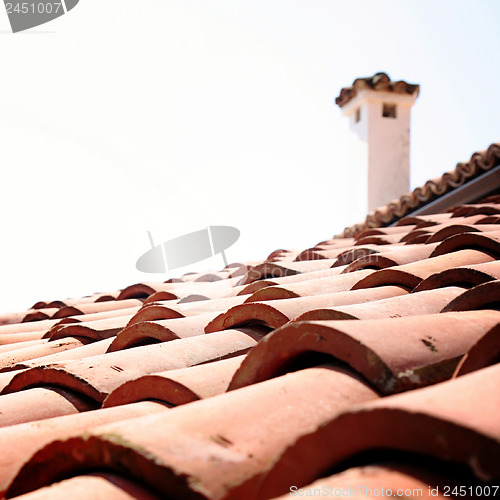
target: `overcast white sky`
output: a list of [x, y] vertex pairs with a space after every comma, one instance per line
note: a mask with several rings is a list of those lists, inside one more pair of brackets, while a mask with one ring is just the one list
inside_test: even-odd
[[[157, 243], [208, 225], [232, 225], [241, 229], [241, 238], [226, 254], [230, 261], [261, 259], [278, 247], [304, 249], [332, 236], [352, 222], [343, 193], [346, 180], [348, 123], [333, 102], [340, 89], [359, 77], [386, 70], [392, 78], [421, 84], [421, 93], [412, 115], [412, 188], [453, 168], [456, 162], [500, 139], [500, 65], [500, 1], [445, 1], [267, 0], [140, 0], [82, 0], [68, 15], [27, 32], [11, 35], [6, 12], [0, 9], [0, 162], [1, 182], [0, 311], [28, 309], [35, 301], [86, 295], [98, 291], [112, 291], [138, 281], [161, 280], [193, 269], [183, 269], [164, 275], [146, 275], [135, 270], [136, 259], [150, 247], [146, 231], [151, 230]], [[223, 267], [219, 256], [193, 266], [200, 270]]]

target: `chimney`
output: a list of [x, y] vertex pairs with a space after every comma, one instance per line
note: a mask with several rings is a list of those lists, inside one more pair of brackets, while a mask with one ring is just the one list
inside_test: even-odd
[[410, 120], [411, 108], [419, 95], [419, 85], [400, 81], [391, 81], [387, 73], [378, 73], [371, 77], [355, 79], [351, 87], [343, 88], [336, 100], [344, 115], [350, 119], [350, 181], [349, 192], [353, 215], [360, 219], [364, 218], [367, 214], [397, 198], [409, 191], [410, 169], [409, 161], [410, 145]]

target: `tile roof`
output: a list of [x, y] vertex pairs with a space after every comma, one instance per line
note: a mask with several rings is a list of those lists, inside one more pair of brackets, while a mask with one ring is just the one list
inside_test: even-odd
[[463, 205], [453, 210], [451, 214], [440, 214], [437, 220], [434, 215], [406, 217], [416, 210], [427, 205], [434, 200], [458, 188], [500, 165], [500, 143], [493, 143], [484, 151], [475, 152], [467, 162], [458, 163], [454, 170], [444, 173], [441, 177], [427, 181], [424, 186], [415, 188], [412, 192], [404, 194], [398, 199], [393, 201], [369, 214], [364, 221], [347, 227], [340, 236], [345, 237], [357, 236], [361, 232], [371, 228], [378, 228], [394, 224], [399, 225], [417, 224], [421, 227], [425, 225], [433, 225], [450, 217], [459, 217], [466, 214], [471, 216], [479, 213], [485, 221], [487, 215], [493, 215], [500, 214], [497, 203], [482, 203], [478, 205]]
[[133, 284], [123, 290], [76, 299], [40, 302], [28, 310], [0, 315], [0, 498], [46, 499], [73, 498], [153, 499], [168, 498], [258, 499], [309, 495], [313, 488], [331, 491], [347, 488], [368, 499], [370, 490], [422, 490], [422, 494], [401, 494], [426, 498], [446, 498], [444, 487], [463, 486], [467, 498], [477, 498], [476, 489], [500, 484], [500, 223], [500, 200], [491, 199], [444, 213], [412, 218], [408, 224], [364, 230], [353, 237], [330, 239], [303, 251], [276, 250], [263, 262], [229, 266], [219, 273], [190, 274], [176, 280]]
[[353, 86], [342, 88], [339, 95], [335, 101], [338, 106], [343, 107], [357, 95], [360, 90], [371, 90], [388, 92], [402, 94], [414, 94], [418, 95], [420, 89], [418, 84], [411, 84], [404, 81], [392, 81], [387, 73], [383, 72], [379, 72], [372, 76], [359, 78], [355, 79], [352, 85]]

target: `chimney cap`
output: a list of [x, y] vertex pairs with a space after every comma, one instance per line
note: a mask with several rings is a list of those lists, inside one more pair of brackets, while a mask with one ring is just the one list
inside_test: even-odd
[[412, 84], [402, 80], [396, 81], [392, 81], [387, 73], [383, 72], [379, 72], [370, 77], [364, 77], [355, 79], [352, 86], [342, 88], [339, 95], [334, 102], [342, 108], [357, 95], [360, 90], [370, 90], [390, 92], [401, 94], [408, 94], [418, 96], [420, 87], [418, 84]]

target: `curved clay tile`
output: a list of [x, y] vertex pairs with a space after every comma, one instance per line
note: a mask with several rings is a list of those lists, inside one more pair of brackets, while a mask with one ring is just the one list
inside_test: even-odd
[[151, 343], [162, 342], [204, 334], [205, 326], [216, 317], [220, 313], [207, 313], [189, 317], [177, 318], [166, 320], [139, 322], [129, 326], [120, 331], [109, 347], [108, 352], [112, 352]]
[[481, 233], [463, 233], [452, 236], [443, 241], [437, 246], [432, 255], [433, 257], [465, 249], [475, 249], [494, 255], [496, 259], [500, 259], [500, 231], [493, 231], [495, 232]]
[[293, 260], [297, 262], [299, 261], [318, 260], [328, 260], [337, 259], [338, 255], [344, 250], [340, 249], [322, 249], [313, 248], [303, 251]]
[[364, 270], [347, 274], [341, 274], [330, 277], [322, 277], [289, 284], [285, 284], [266, 287], [252, 294], [245, 302], [266, 301], [297, 297], [303, 297], [322, 294], [349, 291], [355, 283], [374, 272], [370, 270]]
[[220, 331], [242, 325], [263, 325], [272, 329], [277, 328], [305, 313], [322, 308], [346, 306], [352, 304], [359, 304], [361, 308], [368, 302], [406, 294], [407, 292], [399, 287], [379, 287], [375, 289], [353, 291], [309, 296], [298, 298], [275, 300], [268, 303], [260, 302], [248, 302], [232, 308], [217, 317], [206, 326], [205, 332]]
[[42, 339], [38, 340], [31, 340], [17, 343], [13, 344], [0, 345], [0, 355], [7, 353], [12, 353], [17, 350], [26, 348], [30, 347], [39, 346], [47, 343], [47, 339]]
[[69, 316], [94, 314], [105, 313], [116, 313], [116, 315], [121, 315], [123, 311], [140, 307], [143, 305], [142, 301], [137, 299], [123, 299], [125, 300], [107, 302], [91, 303], [87, 303], [75, 304], [71, 306], [62, 306], [51, 318], [61, 318]]
[[294, 262], [265, 262], [251, 268], [238, 284], [241, 285], [247, 285], [256, 281], [264, 279], [285, 277], [299, 274], [325, 270], [331, 268], [334, 264], [336, 260], [323, 259], [325, 260], [317, 260]]
[[496, 280], [481, 284], [466, 291], [457, 297], [444, 308], [442, 312], [455, 311], [463, 311], [483, 309], [500, 309], [500, 281]]
[[41, 340], [46, 333], [46, 329], [41, 331], [34, 331], [18, 333], [11, 333], [13, 334], [5, 333], [0, 335], [0, 346], [29, 341], [37, 340]]
[[500, 261], [497, 260], [486, 263], [459, 267], [448, 269], [439, 273], [433, 274], [421, 282], [412, 292], [416, 292], [433, 289], [446, 286], [460, 286], [466, 288], [471, 288], [486, 282], [500, 279]]
[[379, 235], [364, 236], [356, 241], [355, 245], [370, 245], [368, 244], [377, 245], [393, 245], [399, 243], [402, 237], [403, 237], [408, 233], [404, 232], [399, 232], [399, 233]]
[[147, 400], [157, 400], [173, 406], [185, 404], [226, 392], [232, 377], [243, 361], [244, 355], [200, 365], [148, 375], [127, 382], [116, 389], [104, 400], [103, 407], [117, 406]]
[[268, 498], [289, 491], [289, 484], [305, 485], [346, 459], [362, 452], [372, 451], [372, 457], [380, 449], [407, 452], [464, 466], [480, 480], [497, 482], [500, 478], [500, 420], [496, 417], [500, 409], [500, 392], [498, 388], [500, 365], [496, 365], [462, 377], [433, 386], [359, 405], [345, 411], [337, 417], [294, 442], [277, 461], [260, 486], [260, 498]]
[[[138, 283], [127, 287], [120, 292], [116, 300], [122, 300], [136, 298], [146, 298], [152, 294], [156, 292], [164, 289], [168, 292], [168, 287], [164, 283], [160, 282], [151, 282], [149, 283]], [[170, 299], [177, 299], [176, 295], [172, 293]]]
[[500, 216], [481, 216], [481, 218], [478, 222], [478, 224], [500, 224]]
[[102, 340], [113, 336], [128, 324], [129, 316], [119, 316], [108, 319], [57, 326], [50, 329], [44, 336], [44, 338], [49, 338], [51, 341], [58, 340], [69, 337], [80, 337], [92, 340]]
[[389, 227], [375, 228], [367, 229], [359, 233], [354, 237], [355, 241], [358, 241], [368, 236], [379, 235], [397, 235], [401, 236], [411, 231], [415, 228], [415, 225], [407, 225], [403, 227], [397, 226]]
[[447, 238], [453, 236], [457, 234], [467, 233], [482, 232], [491, 232], [500, 230], [499, 226], [490, 224], [490, 225], [477, 224], [475, 225], [464, 225], [452, 224], [434, 233], [427, 241], [427, 243], [432, 243], [444, 241]]
[[410, 245], [398, 247], [387, 252], [383, 250], [379, 253], [370, 254], [360, 257], [355, 261], [350, 264], [344, 269], [343, 273], [350, 273], [357, 270], [365, 268], [376, 269], [382, 269], [394, 266], [399, 266], [426, 259], [430, 256], [437, 244], [432, 244], [428, 245]]
[[[73, 474], [83, 469], [119, 470], [129, 478], [135, 479], [159, 492], [163, 498], [234, 498], [250, 500], [266, 497], [259, 496], [257, 479], [273, 466], [274, 460], [302, 435], [310, 433], [344, 409], [354, 404], [375, 399], [377, 395], [361, 380], [342, 369], [330, 367], [318, 367], [302, 370], [237, 391], [233, 391], [151, 415], [107, 425], [86, 433], [82, 436], [53, 442], [33, 455], [21, 469], [10, 486], [6, 496], [11, 497], [51, 483], [54, 479], [67, 476], [70, 470]], [[276, 429], [271, 434], [265, 430]]]
[[4, 325], [0, 326], [0, 336], [4, 334], [26, 333], [29, 332], [46, 331], [55, 325], [65, 323], [63, 324], [76, 323], [81, 321], [78, 319], [69, 318], [65, 318], [61, 320], [55, 320], [51, 319], [38, 322], [28, 323], [21, 323]]
[[357, 259], [361, 257], [365, 257], [369, 255], [379, 253], [381, 249], [376, 245], [367, 245], [360, 247], [354, 247], [347, 250], [341, 253], [332, 267], [346, 266]]
[[83, 432], [90, 428], [126, 419], [148, 415], [163, 411], [168, 411], [162, 403], [149, 401], [118, 407], [84, 412], [35, 422], [31, 422], [6, 428], [0, 428], [0, 460], [2, 464], [0, 471], [0, 498], [4, 498], [4, 492], [23, 464], [33, 455], [34, 451], [42, 448], [55, 439], [65, 439], [79, 432]]
[[[39, 359], [33, 359], [18, 363], [9, 368], [13, 370], [22, 370], [60, 362], [76, 360], [97, 355], [105, 354], [114, 337], [93, 342], [64, 351], [49, 355]], [[6, 386], [1, 386], [0, 391]]]
[[[363, 304], [356, 304], [323, 308], [319, 308], [305, 313], [294, 319], [297, 321], [358, 319], [362, 320], [373, 319], [395, 318], [439, 313], [448, 304], [455, 298], [463, 292], [463, 289], [458, 287], [446, 287], [446, 288], [422, 292], [418, 294], [406, 294], [385, 299], [381, 299]], [[368, 290], [374, 290], [387, 287], [379, 287], [371, 288]]]
[[421, 281], [427, 278], [431, 275], [453, 267], [483, 263], [495, 260], [485, 253], [475, 250], [468, 249], [433, 257], [412, 263], [376, 271], [354, 285], [352, 289], [357, 289], [385, 285], [400, 285], [405, 287], [410, 290], [414, 289]]
[[488, 366], [500, 363], [500, 325], [496, 325], [484, 335], [473, 345], [462, 359], [457, 367], [454, 376], [457, 377], [480, 369]]
[[403, 217], [394, 223], [395, 227], [404, 226], [414, 225], [417, 229], [431, 226], [443, 223], [445, 223], [452, 217], [452, 213], [440, 213], [436, 214], [432, 214], [412, 216]]
[[88, 342], [83, 339], [70, 338], [55, 342], [50, 342], [46, 341], [33, 346], [26, 347], [5, 353], [0, 354], [0, 372], [5, 370], [19, 363], [34, 359], [43, 357], [60, 352], [79, 347], [87, 343]]
[[36, 322], [52, 318], [57, 312], [59, 308], [48, 308], [44, 309], [29, 310], [24, 312], [16, 313], [9, 313], [0, 315], [0, 325], [6, 324], [17, 323]]
[[33, 421], [42, 420], [60, 416], [73, 414], [94, 409], [96, 404], [86, 398], [66, 390], [58, 388], [54, 388], [38, 387], [15, 393], [0, 396], [0, 406], [2, 410], [0, 414], [0, 427], [5, 427]]
[[390, 394], [428, 385], [450, 378], [459, 360], [477, 340], [500, 319], [500, 313], [487, 311], [419, 316], [418, 321], [411, 317], [382, 320], [306, 322], [293, 322], [267, 335], [247, 356], [231, 382], [229, 391], [272, 378], [293, 369], [294, 364], [300, 366], [300, 360], [312, 352], [329, 354], [334, 358], [348, 364], [365, 378], [382, 394]]
[[69, 498], [72, 500], [104, 499], [109, 500], [162, 500], [157, 496], [147, 489], [142, 486], [116, 474], [100, 473], [94, 474], [87, 474], [66, 479], [22, 496], [19, 500], [65, 500]]
[[144, 375], [198, 364], [244, 353], [256, 344], [256, 340], [250, 335], [238, 330], [229, 330], [221, 332], [152, 345], [143, 346], [67, 362], [63, 362], [37, 367], [20, 372], [0, 394], [5, 394], [23, 390], [27, 388], [42, 386], [52, 386], [65, 388], [88, 397], [100, 403], [115, 389], [125, 382]]
[[459, 217], [477, 215], [479, 214], [484, 215], [493, 215], [500, 214], [500, 205], [493, 203], [479, 203], [477, 204], [465, 204], [460, 206], [453, 209], [453, 217]]
[[138, 322], [173, 319], [194, 316], [211, 312], [221, 312], [228, 309], [233, 306], [243, 303], [246, 297], [242, 296], [236, 296], [210, 300], [189, 302], [181, 304], [177, 303], [170, 304], [168, 301], [164, 303], [155, 303], [146, 305], [134, 315], [127, 325], [130, 326]]

